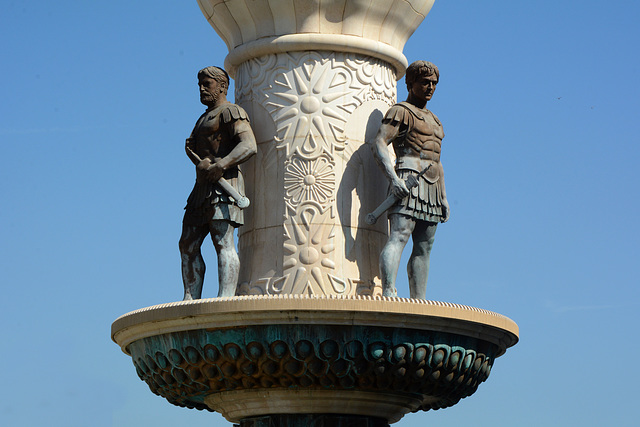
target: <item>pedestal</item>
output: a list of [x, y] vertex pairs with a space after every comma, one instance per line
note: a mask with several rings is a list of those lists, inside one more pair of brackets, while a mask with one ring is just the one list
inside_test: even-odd
[[[148, 384], [151, 390], [175, 405], [220, 412], [228, 421], [249, 423], [266, 416], [319, 414], [377, 418], [393, 424], [409, 412], [450, 407], [475, 392], [480, 384], [487, 379], [495, 359], [517, 342], [518, 327], [510, 319], [495, 313], [470, 307], [422, 300], [362, 297], [348, 298], [287, 295], [222, 298], [172, 303], [146, 308], [122, 316], [112, 325], [112, 337], [132, 359], [139, 377]], [[307, 418], [289, 417], [292, 421]]]
[[294, 415], [277, 415], [249, 418], [245, 419], [240, 423], [240, 427], [271, 427], [275, 426], [284, 427], [389, 427], [388, 422], [381, 418], [370, 416], [329, 415], [325, 414], [296, 414]]

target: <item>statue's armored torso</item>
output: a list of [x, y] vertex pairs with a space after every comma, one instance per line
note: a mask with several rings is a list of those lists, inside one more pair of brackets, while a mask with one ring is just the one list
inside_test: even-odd
[[240, 107], [234, 104], [224, 104], [217, 108], [206, 111], [198, 120], [192, 134], [194, 151], [202, 160], [206, 157], [210, 158], [213, 162], [228, 155], [235, 146], [231, 124], [236, 120], [249, 120], [246, 112]]
[[387, 113], [383, 122], [398, 127], [398, 135], [392, 142], [396, 158], [396, 171], [399, 177], [404, 180], [411, 174], [417, 174], [429, 167], [427, 171], [419, 180], [419, 185], [410, 190], [410, 195], [390, 209], [389, 214], [397, 213], [409, 216], [419, 220], [434, 222], [439, 222], [443, 216], [442, 205], [444, 190], [444, 185], [441, 179], [443, 171], [440, 159], [442, 141], [444, 134], [442, 125], [438, 118], [428, 110], [419, 108], [407, 102], [402, 102], [392, 107]]
[[396, 169], [410, 169], [419, 172], [431, 163], [439, 163], [442, 141], [444, 134], [442, 125], [435, 115], [428, 110], [418, 108], [406, 102], [402, 102], [393, 107], [387, 114], [385, 120], [397, 121], [399, 128], [399, 133], [392, 143], [397, 158]]
[[[233, 123], [238, 120], [249, 120], [246, 112], [240, 107], [234, 104], [227, 103], [207, 111], [198, 119], [190, 138], [189, 146], [201, 159], [208, 158], [214, 163], [229, 154], [235, 147], [237, 143], [233, 130]], [[212, 220], [225, 220], [233, 223], [236, 227], [243, 224], [243, 213], [234, 200], [216, 184], [208, 181], [205, 172], [196, 170], [197, 176], [196, 183], [187, 201], [185, 220], [189, 225], [203, 225]], [[237, 166], [233, 166], [225, 171], [223, 178], [227, 181], [242, 194], [244, 194], [244, 183], [241, 172]]]

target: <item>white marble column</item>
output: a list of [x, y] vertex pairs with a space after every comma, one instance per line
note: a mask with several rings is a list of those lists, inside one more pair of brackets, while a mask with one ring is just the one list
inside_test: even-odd
[[375, 163], [366, 142], [373, 137], [386, 110], [396, 102], [396, 80], [402, 77], [407, 62], [402, 53], [403, 45], [430, 10], [434, 0], [198, 0], [202, 11], [230, 50], [224, 66], [235, 80], [236, 102], [248, 111], [259, 146], [257, 155], [242, 166], [248, 195], [253, 204], [246, 210], [245, 225], [239, 231], [239, 250], [241, 262], [239, 294], [263, 294], [364, 295], [379, 294], [378, 257], [387, 235], [387, 223], [384, 217], [374, 226], [367, 225], [363, 218], [385, 198], [387, 182]]

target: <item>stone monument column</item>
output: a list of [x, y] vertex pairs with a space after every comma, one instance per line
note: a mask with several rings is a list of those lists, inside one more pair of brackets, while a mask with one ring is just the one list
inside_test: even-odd
[[403, 75], [407, 62], [401, 52], [404, 44], [429, 11], [434, 0], [198, 0], [203, 13], [230, 49], [224, 66], [235, 80], [236, 100], [249, 114], [258, 145], [257, 154], [242, 165], [251, 206], [245, 211], [245, 226], [240, 229], [241, 280], [237, 296], [172, 302], [136, 310], [119, 317], [112, 325], [112, 338], [131, 359], [139, 378], [156, 394], [177, 406], [217, 412], [241, 427], [354, 427], [388, 427], [408, 413], [446, 408], [475, 393], [480, 384], [487, 380], [495, 361], [518, 341], [518, 327], [511, 319], [491, 311], [450, 303], [380, 296], [377, 258], [386, 240], [387, 220], [370, 227], [364, 219], [386, 196], [387, 180], [376, 165], [366, 141], [374, 137], [384, 113], [396, 102], [396, 81]]
[[402, 52], [404, 44], [431, 9], [434, 0], [198, 0], [201, 10], [230, 50], [224, 66], [235, 80], [236, 102], [249, 113], [258, 145], [258, 154], [242, 166], [251, 206], [247, 209], [245, 226], [239, 230], [239, 249], [241, 264], [239, 295], [255, 294], [354, 295], [379, 295], [378, 258], [387, 237], [387, 222], [382, 220], [372, 227], [363, 220], [384, 198], [387, 181], [376, 165], [366, 141], [374, 137], [385, 111], [396, 102], [396, 80], [403, 76], [407, 61]]

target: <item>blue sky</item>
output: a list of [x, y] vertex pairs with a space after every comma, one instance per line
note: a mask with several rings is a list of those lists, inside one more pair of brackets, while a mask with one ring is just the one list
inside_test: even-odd
[[[443, 154], [452, 219], [438, 230], [427, 297], [496, 311], [514, 319], [520, 326], [521, 342], [496, 361], [489, 380], [471, 397], [448, 409], [405, 416], [399, 426], [458, 426], [466, 422], [481, 426], [636, 426], [640, 415], [636, 400], [640, 282], [638, 278], [640, 121], [640, 60], [638, 54], [640, 6], [631, 0], [606, 3], [593, 1], [482, 2], [437, 0], [430, 14], [404, 48], [408, 60], [426, 59], [438, 64], [442, 77], [430, 106], [446, 127]], [[5, 296], [0, 299], [2, 328], [0, 424], [8, 426], [231, 426], [218, 415], [174, 407], [155, 395], [137, 377], [130, 359], [110, 340], [110, 325], [118, 316], [136, 308], [182, 299], [177, 247], [183, 207], [193, 181], [193, 170], [183, 151], [184, 140], [203, 109], [198, 100], [195, 72], [206, 65], [222, 65], [227, 49], [204, 18], [195, 2], [84, 2], [35, 0], [31, 2], [6, 1], [0, 19], [2, 74], [0, 82], [0, 278]], [[210, 267], [203, 296], [216, 296], [214, 249], [204, 246]], [[400, 296], [409, 296], [406, 281], [400, 273]], [[404, 82], [399, 83], [399, 99], [405, 98]]]

